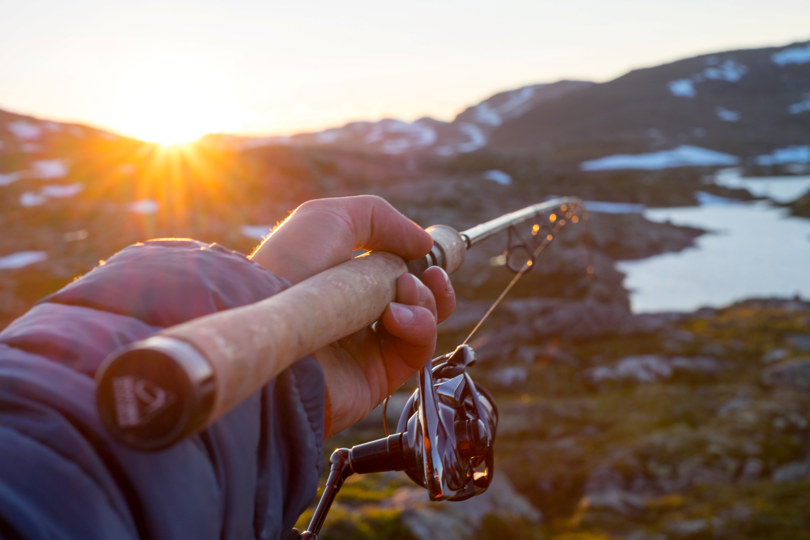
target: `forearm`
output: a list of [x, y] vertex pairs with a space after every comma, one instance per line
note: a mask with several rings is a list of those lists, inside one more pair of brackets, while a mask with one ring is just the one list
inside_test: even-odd
[[[256, 528], [281, 534], [313, 498], [322, 459], [323, 419], [323, 378], [318, 364], [311, 358], [301, 360], [205, 432], [160, 453], [133, 452], [113, 441], [99, 423], [96, 412], [92, 378], [99, 363], [115, 348], [196, 316], [258, 301], [284, 288], [284, 282], [238, 253], [197, 243], [158, 242], [127, 248], [90, 273], [45, 300], [0, 333], [0, 424], [7, 427], [19, 425], [16, 435], [45, 449], [37, 459], [32, 451], [21, 455], [23, 444], [0, 444], [0, 461], [28, 474], [67, 471], [75, 478], [57, 483], [15, 484], [14, 500], [33, 501], [38, 518], [26, 522], [13, 505], [0, 504], [0, 522], [9, 521], [26, 530], [40, 522], [44, 536], [80, 531], [78, 522], [94, 492], [97, 500], [114, 501], [116, 508], [96, 507], [91, 510], [115, 517], [109, 523], [140, 524], [134, 535], [151, 538], [243, 538], [253, 535]], [[74, 486], [87, 486], [87, 498], [71, 497]], [[36, 491], [36, 485], [51, 485], [47, 499]], [[114, 529], [99, 528], [99, 537]]]

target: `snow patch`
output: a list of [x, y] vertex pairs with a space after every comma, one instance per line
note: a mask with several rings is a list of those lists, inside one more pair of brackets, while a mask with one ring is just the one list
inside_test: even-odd
[[387, 141], [382, 144], [382, 149], [383, 153], [390, 154], [399, 154], [404, 153], [413, 148], [413, 144], [409, 139], [405, 138], [396, 139]]
[[316, 134], [316, 142], [322, 144], [331, 144], [337, 142], [341, 138], [343, 134], [339, 128], [335, 128], [320, 132]]
[[720, 106], [715, 109], [716, 116], [722, 120], [726, 122], [738, 122], [741, 118], [741, 113], [737, 111], [733, 111]]
[[784, 66], [790, 64], [801, 64], [810, 63], [810, 43], [803, 46], [800, 46], [784, 49], [776, 53], [772, 54], [771, 58], [774, 63], [780, 66]]
[[733, 60], [727, 60], [716, 66], [708, 67], [701, 73], [705, 78], [713, 80], [723, 80], [729, 82], [738, 82], [747, 73], [748, 69], [746, 66]]
[[484, 146], [487, 142], [487, 138], [483, 131], [477, 125], [469, 123], [462, 123], [458, 128], [469, 138], [468, 142], [458, 144], [456, 148], [457, 152], [466, 153], [472, 152]]
[[503, 120], [496, 110], [491, 107], [488, 103], [484, 102], [474, 108], [474, 117], [475, 121], [481, 124], [487, 125], [495, 127], [501, 125]]
[[153, 214], [157, 212], [159, 208], [159, 205], [156, 201], [148, 199], [144, 199], [139, 201], [134, 202], [129, 205], [129, 209], [133, 212], [143, 214]]
[[724, 206], [741, 204], [739, 200], [719, 196], [698, 190], [695, 195], [700, 206]]
[[788, 107], [788, 112], [791, 114], [800, 114], [806, 112], [810, 112], [810, 93], [803, 95], [803, 101], [793, 104]]
[[622, 380], [631, 380], [639, 382], [653, 382], [671, 377], [673, 373], [672, 367], [662, 358], [654, 355], [641, 355], [623, 358], [614, 367], [600, 366], [590, 369], [585, 375], [594, 382]]
[[83, 184], [77, 183], [66, 185], [52, 185], [44, 186], [40, 191], [41, 195], [53, 198], [60, 198], [71, 197], [81, 192], [84, 188]]
[[29, 192], [24, 192], [19, 199], [20, 204], [25, 207], [32, 207], [41, 205], [45, 203], [48, 198], [39, 193]]
[[25, 175], [21, 172], [10, 172], [12, 173], [0, 174], [0, 186], [5, 186], [15, 182], [22, 178]]
[[19, 200], [21, 205], [25, 207], [32, 207], [42, 205], [50, 198], [65, 198], [74, 196], [79, 193], [84, 189], [84, 185], [77, 183], [66, 185], [49, 185], [42, 187], [38, 192], [26, 191], [21, 195]]
[[638, 203], [625, 203], [601, 201], [584, 201], [583, 205], [586, 211], [597, 213], [617, 214], [634, 213], [642, 213], [645, 209], [645, 205]]
[[0, 269], [18, 269], [47, 259], [47, 253], [43, 251], [24, 251], [1, 257], [0, 258]]
[[509, 186], [512, 182], [512, 177], [508, 173], [498, 170], [489, 170], [483, 173], [483, 179], [491, 181], [503, 186]]
[[418, 121], [412, 125], [416, 135], [417, 141], [416, 141], [419, 146], [430, 146], [436, 143], [438, 136], [435, 129], [429, 125], [425, 125]]
[[389, 136], [394, 138], [383, 143], [382, 148], [383, 152], [391, 154], [403, 153], [416, 147], [425, 147], [434, 144], [437, 139], [437, 134], [433, 128], [420, 122], [410, 123], [398, 120], [387, 119], [377, 123], [364, 140], [368, 143], [375, 142]]
[[39, 125], [23, 120], [17, 120], [17, 121], [7, 124], [6, 128], [19, 139], [24, 140], [34, 140], [39, 138], [44, 130]]
[[494, 101], [500, 101], [500, 97], [483, 102], [472, 108], [472, 116], [475, 123], [486, 126], [495, 127], [500, 126], [504, 121], [522, 114], [529, 107], [537, 89], [545, 85], [539, 84], [521, 88], [507, 92], [503, 96], [505, 100], [499, 104], [495, 104]]
[[770, 154], [758, 156], [755, 161], [759, 165], [767, 166], [794, 163], [810, 163], [810, 146], [792, 146], [775, 150]]
[[272, 228], [272, 226], [268, 225], [245, 225], [241, 227], [241, 231], [243, 235], [253, 239], [262, 240], [268, 235]]
[[748, 71], [747, 66], [731, 59], [720, 62], [716, 57], [712, 57], [706, 62], [713, 65], [711, 65], [700, 72], [685, 78], [668, 82], [669, 91], [676, 97], [684, 97], [693, 98], [698, 94], [694, 84], [703, 82], [706, 80], [719, 80], [734, 83], [740, 81]]
[[739, 157], [693, 146], [683, 145], [671, 150], [631, 155], [620, 154], [583, 162], [580, 166], [581, 170], [588, 171], [627, 169], [636, 169], [653, 170], [676, 167], [693, 166], [711, 166], [734, 165], [739, 163]]
[[544, 85], [535, 85], [521, 88], [509, 93], [510, 99], [505, 103], [499, 107], [501, 114], [508, 116], [513, 116], [518, 114], [523, 111], [521, 110], [531, 99], [538, 88]]
[[668, 83], [669, 90], [673, 96], [693, 98], [696, 96], [696, 92], [693, 81], [689, 79], [679, 79]]
[[40, 160], [32, 163], [32, 176], [35, 178], [45, 180], [61, 178], [67, 175], [69, 168], [66, 161], [57, 159], [52, 159], [50, 160]]
[[382, 141], [385, 135], [385, 130], [381, 124], [377, 122], [371, 129], [364, 137], [364, 142], [367, 144], [375, 144]]

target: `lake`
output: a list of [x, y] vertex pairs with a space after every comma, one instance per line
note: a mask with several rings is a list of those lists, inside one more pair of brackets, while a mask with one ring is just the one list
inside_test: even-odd
[[[644, 214], [650, 220], [698, 227], [710, 231], [697, 239], [696, 246], [677, 253], [664, 254], [639, 261], [621, 261], [618, 268], [626, 274], [625, 285], [631, 292], [631, 301], [634, 312], [669, 311], [691, 311], [704, 306], [721, 307], [743, 299], [755, 297], [800, 297], [810, 300], [810, 219], [791, 217], [785, 209], [776, 207], [765, 201], [741, 202], [700, 194], [701, 206], [660, 209], [645, 209]], [[733, 187], [744, 187], [754, 195], [769, 197], [778, 202], [788, 202], [810, 190], [810, 176], [748, 179], [722, 172], [716, 179], [716, 183]]]

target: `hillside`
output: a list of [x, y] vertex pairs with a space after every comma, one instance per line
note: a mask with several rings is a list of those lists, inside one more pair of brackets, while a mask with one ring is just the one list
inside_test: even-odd
[[532, 110], [501, 125], [492, 135], [489, 148], [495, 152], [528, 153], [558, 162], [576, 162], [618, 153], [641, 153], [687, 145], [698, 146], [739, 156], [747, 163], [754, 163], [756, 157], [773, 153], [777, 149], [808, 144], [807, 135], [810, 124], [810, 42], [782, 47], [722, 52], [678, 61], [666, 65], [636, 70], [613, 81], [593, 86]]
[[[810, 156], [807, 134], [810, 123], [810, 41], [775, 47], [717, 52], [633, 71], [614, 80], [598, 84], [582, 81], [567, 81], [531, 85], [499, 93], [462, 111], [451, 123], [425, 118], [411, 123], [396, 119], [356, 122], [315, 133], [302, 134], [283, 138], [240, 139], [241, 147], [279, 145], [327, 147], [395, 155], [451, 157], [472, 153], [488, 153], [541, 161], [547, 165], [571, 169], [588, 160], [619, 154], [639, 154], [689, 148], [719, 152], [738, 165], [763, 170], [792, 163], [808, 164]], [[700, 166], [701, 159], [685, 161]]]
[[298, 134], [288, 137], [249, 138], [240, 140], [238, 144], [241, 148], [268, 145], [319, 146], [375, 152], [390, 155], [397, 155], [417, 153], [445, 157], [477, 151], [487, 146], [491, 133], [500, 125], [512, 119], [518, 118], [531, 109], [594, 84], [581, 81], [562, 81], [549, 84], [537, 84], [498, 93], [479, 103], [466, 108], [450, 123], [427, 117], [411, 123], [391, 118], [374, 121], [359, 121], [319, 132]]
[[[189, 147], [168, 149], [83, 126], [0, 111], [0, 316], [0, 328], [41, 299], [130, 243], [161, 236], [192, 237], [246, 253], [299, 203], [312, 197], [379, 193], [424, 227], [441, 222], [460, 229], [558, 194], [585, 198], [586, 216], [563, 229], [471, 342], [480, 358], [471, 375], [494, 394], [501, 422], [496, 443], [496, 482], [484, 496], [459, 504], [433, 503], [400, 472], [352, 478], [339, 496], [321, 538], [496, 538], [591, 539], [807, 538], [810, 477], [810, 333], [810, 304], [799, 299], [759, 299], [692, 313], [634, 314], [617, 262], [687, 249], [707, 231], [646, 220], [640, 206], [697, 205], [699, 191], [746, 201], [755, 198], [745, 190], [706, 183], [719, 166], [735, 165], [766, 172], [810, 164], [810, 43], [718, 53], [639, 70], [604, 84], [570, 81], [507, 90], [464, 109], [454, 121], [381, 119], [283, 139], [210, 136]], [[440, 328], [438, 354], [460, 343], [513, 276], [502, 265], [508, 235], [500, 235], [469, 251], [464, 267], [454, 276], [459, 308]], [[349, 446], [382, 436], [378, 410], [369, 419], [329, 442]], [[407, 396], [398, 393], [387, 411], [394, 422]], [[807, 216], [807, 194], [790, 205], [794, 213]], [[518, 235], [538, 239], [529, 226]]]

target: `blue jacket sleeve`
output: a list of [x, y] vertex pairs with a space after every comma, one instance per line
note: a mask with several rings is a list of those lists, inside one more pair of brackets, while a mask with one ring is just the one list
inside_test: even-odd
[[155, 241], [126, 248], [83, 277], [42, 301], [0, 333], [0, 538], [165, 539], [207, 539], [284, 538], [299, 515], [313, 499], [322, 462], [324, 379], [318, 363], [310, 356], [299, 361], [204, 432], [157, 453], [131, 451], [107, 436], [95, 409], [95, 387], [93, 377], [99, 364], [113, 349], [189, 319], [261, 300], [281, 290], [287, 284], [241, 254], [191, 241]]

